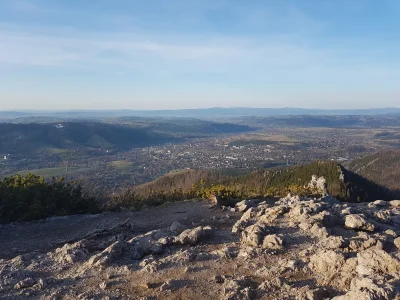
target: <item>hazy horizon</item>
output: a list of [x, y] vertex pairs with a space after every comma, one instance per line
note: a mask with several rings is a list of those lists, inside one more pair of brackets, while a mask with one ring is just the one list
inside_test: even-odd
[[400, 90], [398, 83], [400, 76], [400, 64], [398, 36], [400, 31], [400, 2], [392, 0], [381, 2], [366, 0], [288, 1], [188, 0], [117, 1], [40, 0], [0, 1], [0, 110], [107, 110], [120, 109], [143, 110], [188, 109], [218, 107], [242, 107], [330, 109], [362, 109], [399, 106]]
[[171, 108], [163, 109], [156, 108], [150, 109], [135, 109], [125, 108], [103, 109], [80, 109], [78, 108], [64, 109], [8, 109], [4, 110], [0, 109], [1, 112], [13, 112], [11, 111], [20, 112], [65, 112], [72, 111], [70, 112], [79, 111], [165, 111], [204, 110], [216, 110], [220, 109], [224, 110], [237, 109], [258, 109], [285, 110], [303, 110], [307, 111], [316, 110], [325, 111], [348, 110], [353, 111], [362, 110], [375, 110], [400, 109], [400, 106], [386, 107], [377, 107], [355, 108], [321, 108], [313, 107], [309, 108], [299, 107], [256, 107], [246, 106], [224, 107], [216, 106], [214, 107], [203, 107], [183, 108], [169, 109]]

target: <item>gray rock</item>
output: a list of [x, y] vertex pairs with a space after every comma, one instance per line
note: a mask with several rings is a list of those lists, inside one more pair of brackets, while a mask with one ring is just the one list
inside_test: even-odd
[[383, 207], [387, 207], [391, 205], [389, 202], [382, 200], [377, 200], [369, 204], [375, 205], [373, 206]]
[[306, 300], [322, 300], [331, 298], [331, 291], [330, 291], [326, 288], [318, 288], [308, 291], [303, 299]]
[[242, 216], [234, 225], [232, 228], [232, 233], [239, 233], [243, 231], [248, 225], [251, 219], [252, 218], [254, 217], [256, 213], [256, 209], [253, 207], [249, 209], [242, 215]]
[[311, 227], [310, 232], [313, 236], [320, 238], [324, 238], [329, 236], [329, 234], [327, 228], [316, 223]]
[[176, 238], [175, 243], [185, 245], [195, 245], [201, 241], [207, 238], [211, 235], [213, 231], [211, 227], [209, 226], [204, 227], [200, 226], [193, 229], [188, 229], [184, 231]]
[[386, 233], [388, 235], [396, 238], [397, 237], [397, 233], [393, 230], [389, 229], [385, 231], [385, 235]]
[[29, 288], [35, 285], [37, 281], [35, 279], [31, 278], [26, 278], [26, 279], [19, 281], [14, 287], [14, 289], [20, 289]]
[[188, 281], [184, 280], [176, 280], [172, 279], [174, 280], [169, 280], [160, 286], [160, 291], [165, 292], [170, 292], [178, 290], [184, 288], [188, 285]]
[[184, 225], [176, 221], [174, 221], [171, 225], [169, 229], [171, 229], [169, 230], [175, 234], [179, 234], [183, 231], [187, 229], [188, 228]]
[[35, 285], [33, 285], [33, 289], [34, 288], [37, 290], [41, 290], [47, 287], [48, 286], [47, 281], [43, 280], [44, 279], [39, 279]]
[[400, 250], [400, 237], [399, 237], [395, 239], [394, 240], [394, 244], [397, 248], [398, 249]]
[[222, 299], [227, 300], [249, 300], [252, 298], [251, 295], [251, 291], [242, 280], [225, 280], [223, 291], [223, 295]]
[[106, 281], [102, 282], [99, 286], [102, 290], [104, 290], [110, 287], [110, 282]]
[[374, 213], [374, 217], [378, 222], [388, 224], [392, 222], [392, 218], [390, 210], [381, 210], [379, 211]]
[[126, 242], [117, 241], [108, 247], [100, 253], [93, 256], [89, 259], [88, 264], [90, 266], [103, 266], [113, 262], [115, 260], [122, 256], [124, 254], [128, 247]]
[[345, 242], [342, 236], [329, 236], [321, 241], [319, 244], [320, 247], [327, 249], [333, 250], [346, 247], [345, 246]]
[[390, 205], [394, 207], [400, 207], [400, 200], [393, 200], [389, 202]]
[[328, 250], [322, 250], [310, 257], [310, 261], [309, 265], [311, 269], [320, 274], [330, 274], [339, 272], [342, 267], [345, 263], [345, 259], [344, 254], [338, 251]]
[[245, 200], [238, 202], [235, 206], [237, 211], [241, 212], [245, 212], [248, 209], [257, 205], [257, 203], [253, 200]]
[[321, 201], [331, 205], [340, 204], [341, 204], [341, 202], [335, 198], [331, 196], [326, 196], [322, 198], [321, 197]]
[[360, 251], [368, 249], [374, 247], [378, 249], [383, 249], [383, 247], [382, 243], [378, 240], [374, 238], [362, 239], [364, 238], [355, 238], [357, 239], [353, 239], [350, 241], [349, 248], [353, 250], [354, 251]]
[[363, 251], [357, 254], [357, 258], [358, 264], [356, 270], [360, 275], [365, 275], [388, 274], [394, 274], [400, 270], [400, 263], [398, 259], [383, 250], [371, 248]]
[[358, 230], [362, 230], [374, 232], [375, 228], [374, 224], [371, 223], [366, 220], [365, 217], [359, 214], [352, 214], [350, 215], [346, 215], [345, 218], [345, 227], [349, 229]]
[[250, 226], [245, 229], [242, 233], [241, 240], [242, 244], [245, 244], [254, 247], [259, 247], [263, 243], [263, 239], [266, 232], [265, 227], [257, 223], [255, 224]]
[[370, 300], [393, 299], [394, 293], [394, 287], [384, 281], [366, 277], [362, 277], [360, 278], [354, 278], [351, 282], [350, 290], [344, 295], [335, 297], [331, 300], [359, 300], [363, 299]]
[[85, 247], [85, 241], [81, 241], [71, 244], [66, 243], [63, 247], [55, 249], [54, 258], [55, 260], [60, 263], [73, 263], [81, 261], [87, 259], [89, 254], [88, 253], [87, 249], [83, 248]]
[[235, 247], [225, 247], [219, 250], [213, 251], [212, 254], [216, 254], [219, 258], [225, 258], [229, 259], [234, 258], [238, 256], [238, 252], [239, 252], [237, 248]]
[[283, 247], [283, 242], [281, 238], [275, 234], [272, 234], [265, 236], [262, 244], [262, 248], [265, 249], [282, 249]]

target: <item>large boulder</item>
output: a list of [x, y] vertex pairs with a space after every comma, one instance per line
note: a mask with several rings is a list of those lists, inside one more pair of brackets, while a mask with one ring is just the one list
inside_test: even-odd
[[367, 221], [365, 217], [359, 214], [351, 214], [345, 216], [345, 227], [349, 229], [358, 230], [371, 231], [372, 233], [375, 229], [375, 225], [370, 222]]

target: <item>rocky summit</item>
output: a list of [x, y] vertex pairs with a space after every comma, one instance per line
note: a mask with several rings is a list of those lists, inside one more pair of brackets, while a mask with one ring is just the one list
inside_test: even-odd
[[[12, 241], [6, 241], [0, 246], [4, 259], [0, 260], [0, 299], [245, 299], [299, 299], [309, 300], [332, 299], [340, 300], [351, 299], [400, 299], [400, 200], [388, 202], [381, 200], [369, 203], [343, 203], [329, 196], [317, 199], [289, 195], [278, 200], [243, 200], [234, 207], [216, 207], [205, 201], [189, 201], [167, 204], [154, 208], [125, 214], [126, 220], [118, 223], [107, 214], [92, 216], [79, 226], [65, 218], [65, 231], [71, 232], [67, 240], [57, 244], [49, 243], [45, 233], [55, 225], [50, 220], [2, 226], [1, 231], [15, 232], [11, 237]], [[43, 233], [24, 249], [20, 247], [29, 238], [23, 236], [31, 230], [36, 232], [39, 227]], [[100, 221], [106, 219], [109, 226], [100, 228]], [[16, 250], [19, 254], [13, 258]]]

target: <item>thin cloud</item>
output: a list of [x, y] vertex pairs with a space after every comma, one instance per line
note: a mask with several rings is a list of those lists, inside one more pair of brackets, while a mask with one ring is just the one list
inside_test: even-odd
[[66, 34], [62, 36], [44, 32], [38, 33], [35, 29], [31, 33], [22, 29], [7, 30], [3, 25], [0, 29], [0, 41], [2, 45], [0, 49], [0, 64], [16, 64], [29, 66], [86, 67], [93, 67], [94, 62], [99, 67], [113, 65], [119, 66], [123, 65], [128, 68], [135, 68], [183, 70], [227, 70], [238, 67], [242, 68], [258, 66], [279, 66], [284, 67], [310, 65], [312, 61], [327, 56], [322, 52], [287, 42], [273, 41], [273, 37], [267, 44], [263, 40], [237, 37], [236, 38], [193, 36], [174, 36], [169, 39], [164, 36], [160, 37], [153, 35], [133, 35], [122, 33], [104, 34], [81, 32], [77, 35]]

